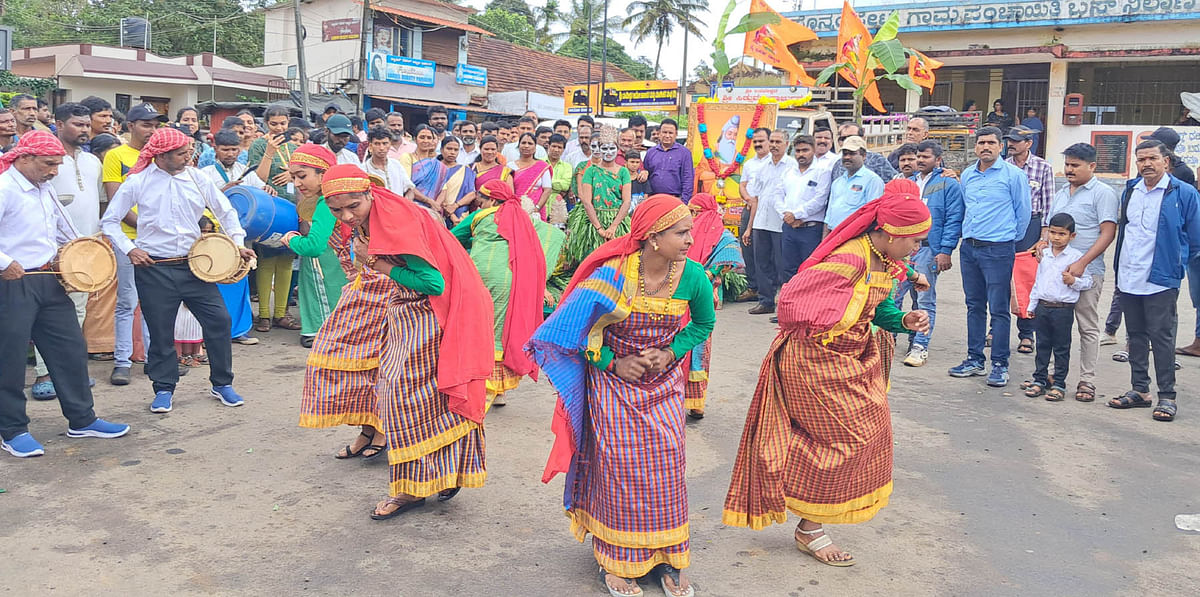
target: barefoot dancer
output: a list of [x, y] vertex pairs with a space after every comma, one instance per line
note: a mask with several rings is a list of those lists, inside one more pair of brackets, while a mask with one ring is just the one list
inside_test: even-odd
[[894, 349], [893, 333], [926, 330], [929, 317], [922, 311], [900, 312], [891, 298], [895, 277], [910, 276], [918, 287], [926, 283], [903, 265], [902, 260], [918, 248], [930, 228], [930, 215], [914, 182], [905, 180], [889, 183], [882, 197], [860, 208], [825, 239], [781, 292], [779, 306], [780, 331], [762, 365], [759, 383], [750, 407], [725, 504], [723, 523], [759, 530], [772, 523], [784, 523], [789, 510], [802, 518], [794, 536], [799, 549], [832, 566], [852, 566], [855, 560], [824, 535], [822, 523], [856, 523], [870, 520], [887, 502], [892, 489], [892, 437], [887, 394], [889, 369]]
[[564, 302], [537, 331], [527, 348], [560, 394], [553, 428], [557, 437], [542, 481], [566, 472], [564, 503], [574, 535], [581, 543], [589, 532], [602, 581], [612, 596], [643, 594], [635, 579], [656, 569], [666, 594], [680, 597], [694, 595], [694, 589], [680, 570], [690, 565], [687, 493], [684, 477], [685, 387], [689, 371], [684, 357], [709, 337], [715, 321], [712, 287], [701, 265], [686, 258], [691, 242], [692, 217], [689, 209], [673, 196], [655, 195], [636, 209], [630, 233], [603, 244], [581, 264], [564, 295]]
[[368, 239], [366, 251], [356, 250], [356, 255], [365, 255], [365, 266], [389, 278], [393, 290], [386, 305], [373, 308], [385, 315], [383, 345], [378, 357], [377, 410], [387, 442], [391, 472], [390, 497], [378, 503], [371, 515], [376, 520], [388, 519], [424, 504], [426, 497], [438, 493], [440, 502], [453, 497], [461, 487], [481, 487], [485, 480], [483, 421], [485, 409], [485, 383], [493, 367], [491, 298], [468, 254], [444, 226], [427, 216], [427, 212], [412, 201], [372, 184], [364, 171], [354, 165], [337, 165], [326, 172], [321, 188], [330, 211], [360, 239]]

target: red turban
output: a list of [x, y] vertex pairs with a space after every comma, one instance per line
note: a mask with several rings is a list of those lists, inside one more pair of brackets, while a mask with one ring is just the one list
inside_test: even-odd
[[426, 261], [444, 277], [445, 289], [441, 295], [428, 297], [437, 320], [443, 332], [439, 348], [437, 368], [437, 388], [448, 396], [448, 410], [476, 422], [483, 422], [486, 402], [486, 381], [494, 367], [492, 300], [472, 260], [454, 236], [443, 225], [429, 217], [428, 212], [408, 199], [370, 182], [367, 174], [354, 164], [340, 164], [327, 169], [322, 180], [322, 189], [326, 198], [350, 192], [370, 192], [373, 200], [369, 221], [369, 254], [377, 256], [412, 255]]
[[501, 180], [497, 178], [487, 181], [479, 187], [479, 193], [497, 203], [504, 202], [517, 198], [514, 190], [511, 184], [507, 181]]
[[710, 193], [698, 193], [693, 195], [688, 204], [693, 215], [694, 221], [692, 232], [694, 242], [688, 251], [688, 258], [700, 263], [705, 264], [723, 233], [724, 229], [723, 221], [715, 198]]
[[563, 295], [563, 301], [578, 283], [584, 280], [609, 259], [631, 255], [640, 249], [642, 241], [646, 240], [650, 234], [660, 232], [669, 228], [690, 215], [690, 210], [677, 197], [664, 194], [656, 194], [648, 198], [638, 205], [632, 218], [630, 232], [625, 235], [609, 241], [600, 246], [580, 264]]
[[[915, 182], [907, 179], [897, 179], [887, 183], [882, 196], [861, 207], [831, 232], [800, 267], [801, 271], [818, 264], [834, 250], [850, 240], [867, 232], [873, 224], [893, 237], [908, 237], [926, 233], [931, 227], [930, 211], [920, 197], [920, 189]], [[902, 270], [898, 275], [905, 275]]]
[[336, 157], [326, 146], [310, 143], [305, 143], [292, 152], [289, 163], [297, 163], [324, 171], [327, 170], [337, 163]]
[[129, 173], [134, 174], [144, 170], [156, 156], [173, 151], [191, 143], [192, 139], [182, 132], [174, 128], [168, 127], [163, 127], [156, 130], [142, 149], [136, 162]]
[[40, 156], [62, 156], [66, 155], [65, 149], [59, 139], [49, 132], [35, 130], [22, 135], [14, 148], [0, 156], [0, 172], [6, 171], [17, 158], [27, 155]]

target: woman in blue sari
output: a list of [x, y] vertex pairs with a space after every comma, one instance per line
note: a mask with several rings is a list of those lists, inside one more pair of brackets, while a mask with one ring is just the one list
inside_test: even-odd
[[461, 221], [470, 211], [475, 200], [476, 186], [475, 170], [468, 166], [456, 162], [461, 147], [458, 139], [448, 135], [441, 143], [441, 162], [447, 166], [445, 181], [436, 202], [444, 208], [448, 225], [452, 227]]
[[445, 214], [445, 208], [437, 201], [448, 178], [448, 169], [438, 157], [438, 144], [434, 130], [426, 125], [417, 125], [415, 133], [417, 151], [400, 156], [399, 160], [415, 186], [414, 201], [429, 207], [437, 214]]

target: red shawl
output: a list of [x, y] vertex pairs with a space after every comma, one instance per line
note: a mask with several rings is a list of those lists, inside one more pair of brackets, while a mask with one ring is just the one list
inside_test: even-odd
[[694, 243], [688, 250], [688, 258], [701, 264], [705, 264], [723, 233], [724, 224], [715, 199], [710, 193], [696, 193], [688, 202], [694, 218], [692, 232]]
[[483, 184], [479, 190], [480, 194], [500, 203], [494, 217], [499, 235], [508, 242], [508, 262], [512, 275], [508, 306], [502, 334], [503, 364], [516, 373], [537, 379], [537, 365], [525, 355], [524, 347], [542, 321], [542, 311], [547, 275], [546, 259], [539, 237], [530, 217], [523, 209], [510, 184], [506, 181], [494, 179]]
[[[486, 395], [485, 382], [492, 372], [494, 361], [492, 307], [491, 297], [468, 254], [446, 228], [428, 216], [428, 212], [411, 201], [371, 183], [369, 188], [373, 201], [369, 223], [369, 254], [374, 255], [412, 255], [423, 259], [439, 271], [445, 280], [445, 290], [441, 295], [428, 297], [443, 333], [439, 347], [437, 381], [438, 390], [447, 395], [449, 410], [475, 422], [482, 422], [485, 413]], [[354, 185], [368, 182], [367, 174], [354, 164], [335, 165], [325, 173], [321, 184], [326, 197], [355, 190]]]
[[[915, 182], [904, 178], [887, 182], [883, 195], [860, 208], [845, 220], [824, 239], [798, 270], [803, 271], [821, 262], [835, 250], [847, 242], [869, 231], [873, 224], [894, 237], [914, 236], [926, 233], [931, 225], [930, 211], [920, 198], [920, 190]], [[897, 276], [905, 275], [902, 268]]]
[[645, 240], [650, 233], [660, 232], [672, 226], [690, 214], [688, 208], [676, 197], [664, 194], [655, 194], [639, 204], [632, 217], [630, 232], [625, 235], [606, 242], [590, 254], [578, 267], [562, 297], [564, 301], [577, 284], [588, 278], [595, 270], [610, 259], [631, 255], [641, 248], [641, 241]]

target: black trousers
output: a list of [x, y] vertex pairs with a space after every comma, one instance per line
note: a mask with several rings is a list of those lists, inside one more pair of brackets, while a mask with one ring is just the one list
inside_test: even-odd
[[1152, 346], [1155, 375], [1159, 398], [1175, 399], [1175, 348], [1177, 325], [1177, 308], [1178, 289], [1169, 289], [1150, 295], [1121, 294], [1121, 304], [1124, 314], [1129, 342], [1129, 362], [1131, 373], [1131, 386], [1137, 392], [1149, 392], [1149, 371], [1150, 351]]
[[781, 282], [785, 283], [795, 276], [800, 265], [808, 258], [823, 239], [823, 225], [819, 224], [812, 226], [793, 228], [785, 223], [781, 235], [782, 254], [783, 258], [782, 263]]
[[752, 233], [752, 243], [751, 248], [755, 255], [757, 290], [759, 294], [758, 304], [774, 308], [775, 302], [775, 295], [782, 282], [782, 270], [783, 260], [781, 239], [782, 233], [764, 230], [754, 229]]
[[231, 319], [217, 285], [199, 280], [193, 275], [185, 262], [135, 267], [135, 281], [143, 315], [152, 341], [148, 350], [146, 367], [155, 391], [173, 391], [178, 381], [178, 359], [174, 344], [174, 329], [176, 317], [181, 302], [188, 307], [202, 327], [204, 342], [208, 352], [211, 382], [213, 386], [232, 385]]
[[[758, 287], [753, 245], [749, 246], [741, 243], [739, 237], [739, 244], [742, 250], [745, 267], [745, 271], [749, 289], [757, 291]], [[739, 231], [743, 233], [751, 228], [751, 226], [749, 206], [744, 206], [742, 212], [739, 227]]]
[[1044, 386], [1048, 385], [1047, 374], [1052, 354], [1054, 362], [1053, 387], [1064, 388], [1069, 371], [1070, 356], [1074, 321], [1074, 305], [1059, 307], [1051, 307], [1039, 304], [1035, 310], [1035, 317], [1029, 321], [1033, 322], [1036, 330], [1036, 347], [1034, 381], [1038, 384]]
[[1114, 290], [1110, 305], [1110, 309], [1105, 322], [1105, 333], [1114, 337], [1121, 324], [1122, 314], [1121, 293], [1118, 288]]
[[26, 414], [26, 397], [24, 391], [25, 371], [28, 346], [31, 338], [42, 355], [55, 388], [62, 413], [73, 430], [89, 426], [96, 420], [88, 378], [86, 345], [76, 316], [74, 304], [55, 276], [46, 274], [26, 276], [17, 280], [0, 280], [0, 437], [8, 440], [27, 431], [29, 420]]

